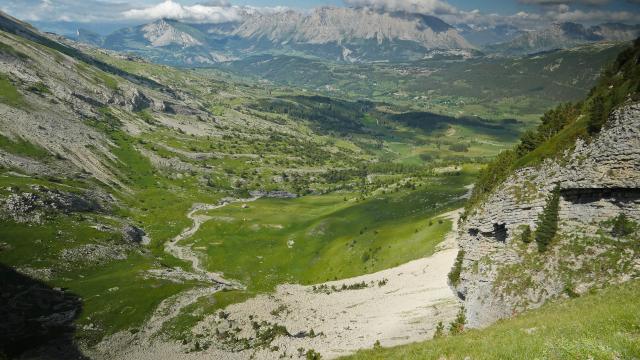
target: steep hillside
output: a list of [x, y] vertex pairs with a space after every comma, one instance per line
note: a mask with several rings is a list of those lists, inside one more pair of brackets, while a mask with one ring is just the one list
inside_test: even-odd
[[466, 220], [460, 230], [461, 257], [452, 276], [452, 283], [465, 303], [467, 319], [471, 326], [480, 327], [530, 308], [539, 306], [549, 299], [578, 296], [608, 284], [624, 282], [640, 276], [638, 223], [640, 219], [640, 107], [637, 103], [640, 90], [640, 42], [636, 41], [635, 46], [622, 52], [604, 74], [585, 101], [576, 105], [566, 105], [546, 114], [537, 131], [525, 134], [515, 151], [503, 153], [480, 178], [468, 207]]

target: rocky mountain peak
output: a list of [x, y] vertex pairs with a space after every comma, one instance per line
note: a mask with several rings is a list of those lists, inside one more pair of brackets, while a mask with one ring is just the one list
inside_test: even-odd
[[204, 44], [189, 34], [176, 28], [176, 21], [165, 19], [161, 19], [157, 21], [143, 26], [142, 30], [144, 38], [151, 42], [152, 46], [159, 47], [174, 45], [185, 47], [202, 45]]

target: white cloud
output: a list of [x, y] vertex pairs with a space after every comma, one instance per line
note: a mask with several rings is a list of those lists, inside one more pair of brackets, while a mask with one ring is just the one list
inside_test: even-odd
[[552, 20], [558, 22], [570, 22], [585, 23], [589, 24], [605, 22], [617, 22], [636, 23], [640, 22], [640, 13], [636, 12], [622, 11], [615, 11], [593, 10], [589, 11], [577, 10], [566, 10], [568, 11], [552, 12], [547, 13], [547, 16]]
[[[267, 15], [281, 13], [294, 10], [292, 8], [284, 6], [266, 7], [256, 7], [247, 5], [242, 7], [243, 11], [249, 14], [263, 14]], [[297, 11], [303, 11], [302, 9]]]
[[593, 6], [599, 6], [608, 4], [612, 0], [521, 0], [518, 2], [525, 4], [540, 5], [544, 6], [551, 5], [562, 5], [577, 4]]
[[[161, 18], [170, 18], [190, 22], [202, 22], [219, 23], [240, 20], [243, 14], [253, 14], [257, 13], [270, 14], [292, 10], [286, 7], [232, 6], [228, 0], [204, 0], [198, 5], [183, 5], [187, 0], [140, 0], [136, 1], [116, 0], [26, 0], [12, 1], [0, 0], [0, 9], [19, 18], [29, 21], [65, 21], [81, 23], [119, 23], [134, 24], [152, 21]], [[534, 29], [546, 26], [550, 23], [569, 21], [590, 24], [613, 22], [640, 23], [640, 11], [614, 11], [606, 7], [574, 6], [578, 4], [603, 4], [608, 0], [518, 0], [522, 3], [535, 4], [543, 6], [537, 11], [522, 11], [510, 15], [485, 13], [477, 9], [468, 11], [456, 8], [445, 0], [345, 0], [346, 4], [353, 7], [369, 8], [382, 11], [401, 11], [438, 16], [450, 24], [464, 24], [475, 27], [484, 27], [505, 24], [513, 25], [525, 29]], [[639, 0], [625, 0], [630, 2]]]
[[201, 4], [186, 6], [171, 0], [167, 0], [161, 3], [144, 8], [127, 10], [122, 13], [125, 18], [133, 20], [153, 20], [163, 18], [167, 18], [191, 22], [212, 23], [221, 23], [240, 20], [241, 17], [237, 7], [230, 7], [227, 3]]
[[546, 22], [542, 15], [536, 13], [532, 13], [521, 11], [517, 13], [509, 15], [504, 15], [493, 13], [486, 14], [477, 9], [470, 11], [462, 11], [454, 15], [448, 15], [442, 16], [443, 20], [455, 25], [458, 24], [465, 24], [478, 29], [497, 26], [498, 25], [510, 25], [525, 29], [534, 29], [543, 26]]
[[116, 21], [121, 20], [121, 12], [131, 7], [123, 1], [112, 0], [22, 0], [11, 2], [3, 7], [3, 11], [26, 21], [74, 21], [87, 23], [97, 21]]
[[400, 11], [430, 15], [434, 15], [455, 14], [459, 12], [455, 7], [442, 0], [345, 0], [345, 4], [355, 7], [362, 7], [385, 11]]

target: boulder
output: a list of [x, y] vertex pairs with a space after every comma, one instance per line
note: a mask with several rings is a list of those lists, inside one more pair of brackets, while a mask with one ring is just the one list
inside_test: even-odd
[[130, 243], [140, 244], [143, 243], [146, 233], [141, 229], [133, 225], [127, 224], [122, 229], [123, 236], [124, 240]]

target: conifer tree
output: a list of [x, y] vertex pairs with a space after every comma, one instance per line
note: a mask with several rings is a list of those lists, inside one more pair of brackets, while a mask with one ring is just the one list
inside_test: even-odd
[[461, 334], [464, 330], [466, 322], [465, 308], [462, 306], [453, 322], [450, 324], [449, 331], [451, 335], [456, 335]]
[[538, 224], [535, 235], [535, 239], [538, 245], [538, 248], [540, 252], [546, 251], [549, 245], [555, 236], [558, 228], [559, 205], [560, 195], [559, 185], [552, 192], [549, 197], [543, 211], [540, 215], [538, 220]]

